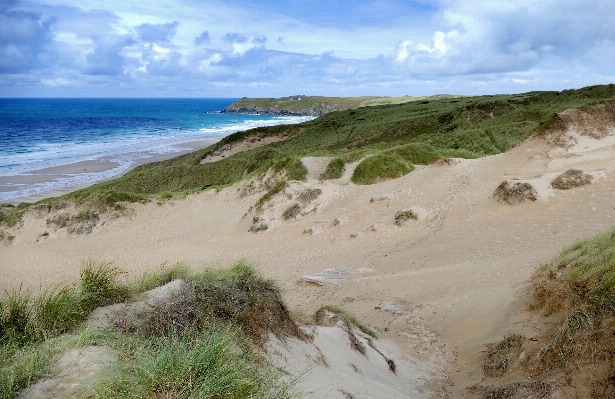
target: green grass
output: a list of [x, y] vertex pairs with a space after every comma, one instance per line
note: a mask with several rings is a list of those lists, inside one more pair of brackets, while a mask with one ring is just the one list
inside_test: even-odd
[[351, 179], [355, 184], [373, 184], [380, 181], [390, 179], [397, 178], [409, 173], [415, 168], [411, 165], [407, 164], [400, 156], [384, 154], [381, 153], [370, 157], [362, 161], [356, 168]]
[[159, 270], [154, 272], [147, 272], [142, 275], [143, 276], [129, 286], [132, 292], [140, 293], [166, 284], [176, 279], [191, 280], [193, 273], [188, 266], [181, 262], [170, 266], [163, 264]]
[[250, 351], [243, 351], [238, 343], [241, 338], [229, 328], [221, 330], [210, 327], [197, 331], [171, 331], [164, 340], [154, 339], [138, 339], [133, 346], [126, 350], [120, 374], [95, 387], [94, 397], [108, 399], [158, 397], [193, 398], [288, 398], [290, 385], [279, 382], [280, 374], [258, 364]]
[[[615, 99], [615, 84], [610, 84], [556, 92], [533, 92], [520, 94], [433, 99], [385, 105], [369, 106], [330, 113], [311, 121], [299, 124], [262, 127], [229, 135], [210, 147], [168, 160], [139, 166], [123, 176], [82, 189], [61, 197], [100, 212], [123, 202], [143, 202], [164, 192], [184, 194], [231, 185], [243, 179], [260, 175], [271, 169], [285, 169], [289, 180], [305, 180], [306, 170], [299, 160], [303, 156], [329, 156], [349, 163], [371, 154], [388, 153], [391, 164], [385, 168], [404, 172], [399, 160], [414, 164], [433, 162], [436, 156], [474, 158], [504, 152], [533, 134], [540, 134], [559, 125], [557, 112]], [[285, 140], [250, 149], [215, 162], [200, 164], [201, 160], [223, 146], [249, 138], [272, 137], [281, 137]], [[0, 224], [11, 226], [17, 223], [28, 203], [14, 207], [0, 206]], [[59, 199], [49, 199], [40, 202], [51, 204], [58, 203]]]
[[343, 158], [336, 157], [331, 160], [323, 173], [319, 178], [327, 180], [332, 179], [338, 179], [342, 177], [345, 166], [345, 162]]
[[[280, 373], [265, 365], [253, 354], [252, 345], [262, 343], [269, 333], [303, 336], [282, 301], [280, 290], [273, 281], [265, 279], [247, 263], [240, 262], [228, 269], [195, 273], [182, 264], [163, 267], [132, 282], [121, 282], [123, 272], [110, 264], [89, 261], [85, 262], [78, 282], [50, 288], [36, 295], [28, 291], [7, 292], [0, 301], [0, 398], [12, 398], [17, 392], [48, 373], [57, 355], [72, 347], [91, 345], [108, 346], [117, 351], [121, 363], [112, 365], [104, 382], [91, 385], [93, 397], [102, 398], [155, 397], [178, 397], [289, 398], [292, 384], [280, 382]], [[74, 332], [95, 307], [123, 301], [146, 290], [162, 285], [176, 278], [184, 279], [184, 291], [164, 310], [155, 312], [143, 328], [126, 331], [101, 331], [88, 329], [77, 335], [57, 337], [64, 332]]]
[[130, 291], [119, 281], [120, 270], [107, 263], [98, 263], [88, 260], [83, 265], [79, 284], [58, 285], [48, 288], [37, 294], [31, 291], [17, 291], [7, 292], [0, 300], [0, 344], [6, 344], [25, 345], [41, 341], [65, 332], [76, 326], [87, 317], [94, 308], [123, 301], [131, 295]]
[[412, 97], [408, 96], [400, 97], [379, 97], [375, 96], [355, 97], [333, 97], [311, 96], [295, 96], [291, 97], [283, 97], [278, 99], [270, 98], [243, 98], [226, 108], [231, 111], [235, 110], [246, 109], [252, 112], [278, 112], [284, 110], [296, 113], [303, 112], [307, 110], [317, 113], [359, 108], [359, 107], [390, 104], [399, 104], [411, 101], [416, 101], [425, 97]]
[[316, 314], [317, 319], [323, 312], [328, 311], [333, 313], [342, 318], [348, 322], [356, 327], [364, 333], [374, 338], [378, 338], [376, 333], [368, 327], [363, 324], [353, 315], [342, 308], [338, 306], [332, 305], [325, 305], [320, 307]]
[[566, 248], [551, 262], [539, 268], [532, 277], [530, 288], [530, 307], [547, 315], [556, 314], [560, 319], [559, 326], [549, 341], [534, 358], [532, 365], [537, 370], [547, 370], [555, 368], [563, 368], [570, 364], [586, 361], [590, 363], [600, 362], [611, 370], [615, 365], [609, 355], [615, 345], [615, 324], [611, 321], [615, 314], [615, 227], [607, 231], [592, 237], [581, 240]]
[[270, 189], [261, 197], [259, 199], [255, 204], [255, 208], [260, 208], [270, 200], [277, 194], [281, 192], [285, 188], [287, 184], [287, 180], [280, 180]]

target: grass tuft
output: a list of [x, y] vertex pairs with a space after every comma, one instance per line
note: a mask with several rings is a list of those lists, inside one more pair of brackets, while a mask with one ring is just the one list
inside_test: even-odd
[[542, 266], [535, 272], [530, 281], [529, 294], [531, 310], [541, 311], [546, 315], [559, 315], [560, 321], [556, 331], [532, 360], [530, 369], [537, 373], [541, 373], [555, 369], [561, 369], [572, 363], [603, 364], [604, 368], [613, 369], [612, 349], [615, 345], [615, 324], [613, 320], [615, 311], [615, 229], [615, 227], [605, 232], [577, 242], [566, 248], [550, 263]]
[[146, 272], [134, 283], [129, 286], [131, 292], [140, 293], [159, 287], [177, 279], [189, 280], [192, 278], [193, 272], [183, 263], [179, 262], [169, 267], [164, 263], [159, 270], [154, 272]]
[[483, 362], [482, 368], [485, 375], [492, 377], [500, 377], [506, 373], [509, 369], [518, 359], [523, 347], [522, 342], [523, 338], [520, 334], [514, 333], [507, 333], [502, 340], [496, 343], [488, 345], [486, 357]]
[[286, 188], [287, 182], [286, 180], [280, 180], [260, 198], [259, 199], [255, 204], [255, 208], [260, 208], [265, 204], [277, 194]]
[[411, 172], [414, 168], [412, 165], [408, 165], [400, 156], [396, 155], [377, 154], [362, 161], [356, 168], [351, 179], [356, 184], [366, 185], [400, 177]]
[[406, 210], [404, 211], [400, 211], [396, 212], [395, 217], [395, 223], [400, 227], [404, 225], [410, 220], [417, 220], [418, 218], [416, 214], [411, 210]]
[[128, 288], [120, 283], [119, 279], [123, 272], [111, 263], [98, 263], [89, 258], [82, 266], [80, 277], [80, 285], [81, 305], [84, 311], [88, 313], [98, 307], [120, 302], [128, 298], [130, 294]]
[[95, 397], [108, 399], [136, 397], [189, 398], [287, 398], [290, 385], [279, 382], [280, 374], [258, 364], [251, 353], [241, 351], [238, 342], [240, 338], [229, 328], [221, 330], [209, 327], [197, 332], [191, 331], [172, 331], [162, 340], [139, 340], [131, 349], [130, 357], [123, 364], [123, 371], [119, 377], [112, 378], [95, 388]]
[[327, 312], [331, 312], [335, 314], [339, 317], [343, 319], [356, 327], [364, 333], [374, 338], [378, 338], [377, 334], [372, 330], [368, 327], [363, 324], [353, 315], [342, 308], [338, 306], [332, 305], [322, 305], [315, 314], [315, 319], [318, 323], [322, 319]]

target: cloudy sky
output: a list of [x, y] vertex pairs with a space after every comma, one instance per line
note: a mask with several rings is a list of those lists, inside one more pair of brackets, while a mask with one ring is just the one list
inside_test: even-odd
[[296, 94], [338, 96], [369, 95], [486, 94], [576, 88], [594, 84], [615, 83], [615, 24], [613, 0], [377, 0], [0, 0], [0, 97], [274, 97]]

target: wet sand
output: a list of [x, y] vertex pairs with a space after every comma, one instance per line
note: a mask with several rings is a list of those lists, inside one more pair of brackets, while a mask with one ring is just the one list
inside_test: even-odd
[[[108, 156], [90, 160], [86, 160], [69, 164], [46, 168], [8, 176], [0, 176], [0, 193], [16, 191], [26, 185], [52, 182], [52, 181], [86, 173], [100, 173], [109, 171], [121, 165], [117, 162], [112, 160], [112, 156]], [[84, 188], [103, 181], [118, 177], [143, 164], [165, 160], [197, 150], [205, 148], [213, 144], [219, 140], [215, 139], [205, 139], [181, 144], [186, 150], [167, 153], [165, 154], [154, 154], [135, 160], [133, 164], [126, 170], [112, 177], [82, 184], [66, 186], [62, 188], [7, 200], [5, 203], [16, 204], [23, 202], [33, 203], [43, 199], [60, 196], [79, 189]]]

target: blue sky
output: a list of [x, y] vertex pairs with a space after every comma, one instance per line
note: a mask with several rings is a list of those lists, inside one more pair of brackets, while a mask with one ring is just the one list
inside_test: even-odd
[[0, 97], [276, 97], [295, 94], [341, 96], [368, 95], [488, 94], [576, 88], [596, 84], [615, 83], [615, 24], [613, 0], [518, 0], [514, 1], [476, 0], [285, 0], [137, 0], [0, 0]]

